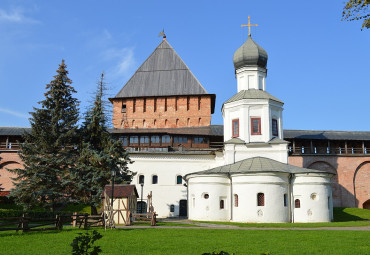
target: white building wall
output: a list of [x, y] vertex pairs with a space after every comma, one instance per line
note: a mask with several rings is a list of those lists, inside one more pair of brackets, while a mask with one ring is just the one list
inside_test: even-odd
[[[143, 189], [143, 201], [146, 202], [147, 196], [152, 191], [152, 200], [154, 208], [159, 218], [179, 216], [179, 200], [187, 200], [187, 188], [182, 184], [176, 184], [176, 179], [177, 175], [185, 176], [186, 174], [209, 169], [223, 164], [224, 160], [222, 156], [217, 157], [214, 155], [198, 155], [178, 154], [172, 155], [168, 153], [167, 155], [154, 153], [150, 154], [140, 153], [131, 153], [130, 158], [135, 162], [131, 165], [129, 165], [130, 170], [137, 173], [132, 180], [132, 184], [135, 184], [139, 195], [138, 201], [141, 201], [141, 186], [139, 183], [139, 177], [142, 173], [145, 178]], [[152, 184], [152, 175], [158, 175], [158, 184]], [[175, 207], [175, 211], [171, 214], [170, 207], [173, 203]]]
[[[317, 174], [312, 173], [308, 174], [298, 174], [294, 177], [292, 181], [293, 187], [293, 192], [292, 207], [294, 211], [293, 216], [294, 222], [330, 222], [332, 219], [332, 194], [330, 182], [331, 174]], [[300, 200], [300, 208], [295, 208], [295, 202], [296, 198]]]
[[[232, 177], [233, 207], [233, 221], [238, 222], [289, 222], [289, 206], [284, 206], [284, 194], [288, 194], [288, 174], [279, 173], [275, 174], [265, 174], [252, 174], [236, 175]], [[257, 193], [263, 193], [265, 201], [264, 206], [258, 206], [257, 199]], [[238, 207], [235, 207], [235, 194], [238, 194]]]
[[252, 67], [243, 67], [236, 70], [236, 76], [238, 93], [242, 90], [255, 89], [265, 90], [266, 88], [265, 81], [267, 73], [267, 71], [265, 68], [261, 68], [259, 67], [256, 66]]
[[[188, 218], [192, 220], [217, 221], [226, 221], [230, 220], [231, 215], [230, 208], [230, 180], [228, 177], [215, 175], [207, 175], [205, 176], [196, 176], [196, 178], [191, 178], [188, 180], [189, 204], [189, 213]], [[224, 200], [224, 208], [220, 208], [220, 200]], [[208, 198], [204, 197], [207, 193]]]

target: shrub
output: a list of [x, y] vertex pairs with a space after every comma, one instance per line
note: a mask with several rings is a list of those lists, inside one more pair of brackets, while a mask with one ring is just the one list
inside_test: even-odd
[[75, 255], [96, 255], [100, 252], [102, 251], [100, 247], [101, 246], [93, 246], [94, 242], [102, 238], [102, 235], [98, 232], [94, 230], [92, 233], [86, 232], [85, 234], [81, 233], [78, 233], [78, 236], [74, 238], [73, 242], [70, 244], [72, 247], [72, 254]]

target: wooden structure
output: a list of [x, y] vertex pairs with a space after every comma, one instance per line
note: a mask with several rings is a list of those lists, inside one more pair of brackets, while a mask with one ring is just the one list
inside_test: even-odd
[[138, 194], [135, 185], [114, 185], [113, 202], [113, 207], [111, 206], [112, 188], [110, 185], [107, 185], [104, 190], [103, 195], [103, 205], [105, 226], [112, 228], [117, 224], [124, 225], [131, 225], [131, 216], [133, 212], [136, 212]]
[[71, 224], [71, 220], [74, 227], [79, 226], [79, 228], [84, 227], [82, 228], [86, 229], [90, 227], [101, 226], [104, 224], [103, 218], [100, 216], [91, 216], [87, 214], [78, 214], [76, 213], [72, 215], [57, 215], [54, 217], [30, 217], [24, 213], [21, 217], [10, 217], [0, 218], [0, 231], [5, 231], [12, 230], [25, 232], [36, 231], [58, 230], [62, 230], [64, 224]]

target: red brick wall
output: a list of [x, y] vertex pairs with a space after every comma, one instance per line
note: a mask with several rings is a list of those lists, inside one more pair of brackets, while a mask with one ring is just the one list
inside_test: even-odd
[[17, 152], [13, 151], [8, 151], [6, 152], [0, 153], [0, 180], [1, 188], [3, 188], [2, 192], [3, 191], [9, 191], [14, 186], [12, 182], [11, 177], [15, 177], [15, 174], [9, 172], [7, 169], [23, 168], [22, 164]]
[[[136, 98], [118, 99], [113, 99], [113, 128], [165, 128], [188, 127], [209, 126], [211, 123], [211, 95], [203, 95], [201, 96], [183, 96], [161, 97]], [[124, 101], [126, 105], [126, 113], [122, 113], [122, 105]]]
[[332, 169], [336, 171], [337, 176], [333, 178], [333, 194], [334, 206], [351, 207], [356, 207], [363, 208], [363, 204], [370, 199], [370, 157], [342, 156], [318, 156], [289, 156], [288, 160], [289, 164], [301, 167], [323, 170], [328, 170]]

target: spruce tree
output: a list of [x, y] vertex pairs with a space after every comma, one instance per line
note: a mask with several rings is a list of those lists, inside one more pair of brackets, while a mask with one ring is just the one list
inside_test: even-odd
[[78, 129], [77, 124], [79, 118], [78, 101], [72, 95], [77, 92], [71, 85], [72, 81], [68, 77], [67, 67], [63, 59], [54, 78], [46, 87], [45, 99], [39, 103], [42, 108], [35, 108], [30, 117], [31, 131], [24, 134], [24, 143], [18, 151], [24, 165], [24, 169], [15, 169], [11, 171], [16, 173], [17, 177], [13, 179], [15, 182], [15, 188], [11, 191], [11, 195], [17, 203], [27, 208], [35, 206], [41, 206], [54, 210], [57, 204], [63, 204], [70, 201], [74, 187], [70, 177], [75, 170], [75, 163], [79, 153], [77, 149], [78, 141], [77, 133]]
[[107, 128], [107, 119], [105, 113], [104, 100], [105, 92], [104, 75], [102, 72], [93, 104], [87, 112], [81, 129], [81, 137], [80, 156], [77, 164], [79, 168], [74, 177], [74, 181], [77, 187], [76, 191], [81, 202], [85, 203], [90, 205], [93, 214], [97, 213], [96, 207], [100, 205], [102, 200], [101, 195], [105, 186], [111, 182], [112, 178], [111, 171], [114, 170], [116, 174], [115, 183], [119, 183], [130, 182], [132, 176], [128, 169], [127, 165], [130, 161], [128, 154], [124, 149], [121, 142], [113, 139]]

